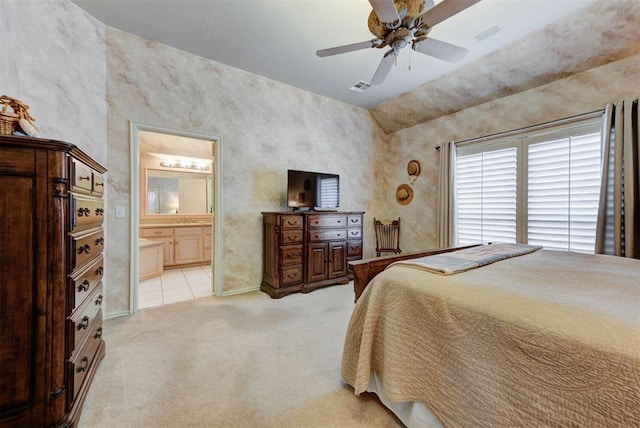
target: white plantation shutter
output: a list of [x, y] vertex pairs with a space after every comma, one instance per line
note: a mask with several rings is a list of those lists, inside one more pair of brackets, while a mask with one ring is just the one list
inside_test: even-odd
[[596, 223], [599, 199], [601, 162], [600, 119], [590, 119], [580, 123], [530, 132], [519, 136], [464, 146], [459, 145], [456, 152], [456, 218], [458, 245], [464, 245], [482, 242], [519, 242], [543, 246], [548, 249], [594, 253]]
[[463, 245], [481, 242], [516, 242], [516, 221], [517, 157], [517, 150], [514, 146], [504, 149], [487, 151], [466, 155], [458, 155], [456, 159], [456, 194], [458, 237], [459, 244]]
[[574, 135], [584, 130], [580, 129], [565, 137], [528, 145], [528, 167], [527, 236], [529, 244], [542, 245], [548, 249], [565, 250], [594, 253], [596, 223], [599, 198], [600, 176], [600, 132], [583, 135]]

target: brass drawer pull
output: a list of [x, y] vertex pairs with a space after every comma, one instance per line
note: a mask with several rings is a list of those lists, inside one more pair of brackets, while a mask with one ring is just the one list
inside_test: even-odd
[[85, 180], [90, 181], [91, 177], [89, 175], [85, 177], [83, 176], [79, 176], [78, 179], [80, 181]]
[[103, 299], [103, 295], [99, 295], [96, 299], [94, 303], [96, 304], [94, 305], [101, 305]]
[[77, 327], [78, 330], [85, 329], [88, 327], [90, 318], [89, 317], [85, 315], [80, 322]]
[[90, 286], [90, 282], [89, 281], [85, 279], [78, 287], [78, 290], [79, 292], [86, 291], [88, 290]]
[[81, 361], [81, 363], [80, 367], [78, 367], [77, 371], [79, 372], [83, 372], [87, 370], [89, 363], [89, 358], [86, 356], [84, 356]]
[[94, 337], [96, 339], [100, 339], [102, 337], [103, 329], [102, 327], [101, 327], [97, 329], [95, 334]]
[[287, 275], [289, 277], [287, 278], [293, 279], [297, 277], [297, 274], [295, 273], [291, 273]]
[[90, 214], [90, 209], [85, 207], [85, 208], [80, 207], [78, 210], [78, 216], [80, 217], [85, 216], [89, 216]]
[[91, 246], [88, 244], [82, 245], [84, 246], [79, 247], [78, 252], [80, 254], [84, 253], [88, 254], [91, 253]]
[[104, 186], [104, 182], [95, 182], [95, 186], [97, 187], [98, 186]]
[[95, 213], [97, 215], [103, 216], [104, 212], [104, 209], [100, 208], [96, 208]]

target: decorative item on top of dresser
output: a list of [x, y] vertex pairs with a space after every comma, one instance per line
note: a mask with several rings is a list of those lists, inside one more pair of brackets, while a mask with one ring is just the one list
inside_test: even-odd
[[[37, 135], [39, 131], [38, 127], [34, 124], [35, 120], [28, 112], [29, 106], [17, 99], [3, 95], [0, 98], [0, 134], [7, 135], [11, 135], [18, 129], [28, 136], [32, 137]], [[8, 111], [10, 107], [12, 111]]]
[[76, 425], [87, 393], [100, 361], [106, 352], [102, 335], [102, 315], [104, 262], [103, 201], [105, 168], [72, 144], [47, 139], [13, 136], [0, 136], [0, 256], [0, 407], [0, 427], [63, 427]]
[[349, 280], [347, 261], [362, 259], [362, 229], [364, 212], [324, 212], [306, 211], [304, 212], [263, 212], [263, 278], [260, 289], [274, 298], [279, 298], [294, 292], [308, 292], [320, 287], [338, 284], [347, 284]]

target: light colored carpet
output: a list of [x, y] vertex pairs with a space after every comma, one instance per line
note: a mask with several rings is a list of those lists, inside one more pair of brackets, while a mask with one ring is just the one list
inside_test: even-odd
[[132, 316], [105, 321], [106, 356], [100, 365], [86, 400], [79, 424], [80, 428], [108, 427], [398, 427], [402, 424], [371, 393], [356, 397], [339, 375], [344, 336], [353, 305], [352, 284], [319, 289], [311, 293], [291, 295], [275, 300], [260, 292], [220, 298], [210, 297], [142, 310]]

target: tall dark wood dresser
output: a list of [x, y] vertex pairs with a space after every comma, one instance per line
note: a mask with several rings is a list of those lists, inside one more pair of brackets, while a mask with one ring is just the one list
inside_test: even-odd
[[1, 135], [0, 140], [0, 427], [57, 427], [76, 426], [83, 402], [100, 361], [105, 356], [105, 344], [102, 338], [102, 291], [104, 237], [103, 228], [104, 205], [103, 201], [105, 168], [72, 144], [53, 140]]

